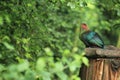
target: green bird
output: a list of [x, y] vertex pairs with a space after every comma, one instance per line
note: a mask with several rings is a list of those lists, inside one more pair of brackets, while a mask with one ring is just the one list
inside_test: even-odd
[[88, 26], [84, 23], [82, 24], [81, 25], [81, 30], [85, 31], [81, 34], [80, 38], [82, 42], [87, 46], [85, 47], [90, 47], [95, 48], [96, 47], [100, 48], [104, 48], [104, 43], [102, 39], [98, 34], [99, 33], [97, 33], [93, 31], [89, 30]]

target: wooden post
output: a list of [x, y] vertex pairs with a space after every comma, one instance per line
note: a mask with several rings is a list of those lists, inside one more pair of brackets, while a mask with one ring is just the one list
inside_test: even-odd
[[120, 49], [113, 46], [108, 46], [108, 47], [104, 49], [94, 48], [87, 48], [85, 49], [86, 55], [87, 56], [89, 60], [89, 65], [90, 63], [89, 67], [87, 67], [84, 65], [82, 65], [81, 69], [80, 67], [80, 71], [79, 75], [81, 79], [82, 80], [120, 80]]

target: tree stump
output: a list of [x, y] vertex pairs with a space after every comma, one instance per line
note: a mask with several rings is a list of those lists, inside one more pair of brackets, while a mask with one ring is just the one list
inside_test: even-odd
[[82, 65], [81, 69], [80, 67], [80, 71], [79, 75], [81, 79], [82, 80], [120, 80], [120, 49], [113, 46], [109, 46], [104, 49], [96, 48], [87, 48], [85, 49], [86, 55], [84, 56], [88, 57], [89, 61], [89, 65], [90, 63], [89, 67], [87, 67], [84, 65]]

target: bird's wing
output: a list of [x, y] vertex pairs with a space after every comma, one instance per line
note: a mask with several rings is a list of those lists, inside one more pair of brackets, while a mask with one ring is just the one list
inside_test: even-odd
[[89, 43], [99, 47], [103, 47], [104, 45], [104, 44], [100, 36], [95, 32], [90, 32], [88, 36], [86, 37]]
[[89, 43], [86, 41], [88, 40], [86, 40], [82, 37], [79, 38], [82, 40], [86, 47], [89, 47]]

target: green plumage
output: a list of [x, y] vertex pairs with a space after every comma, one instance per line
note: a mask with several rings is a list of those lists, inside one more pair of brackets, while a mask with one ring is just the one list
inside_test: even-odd
[[91, 31], [87, 31], [83, 33], [82, 33], [80, 38], [84, 43], [86, 46], [87, 47], [95, 47], [104, 48], [104, 43], [100, 36], [95, 32]]

